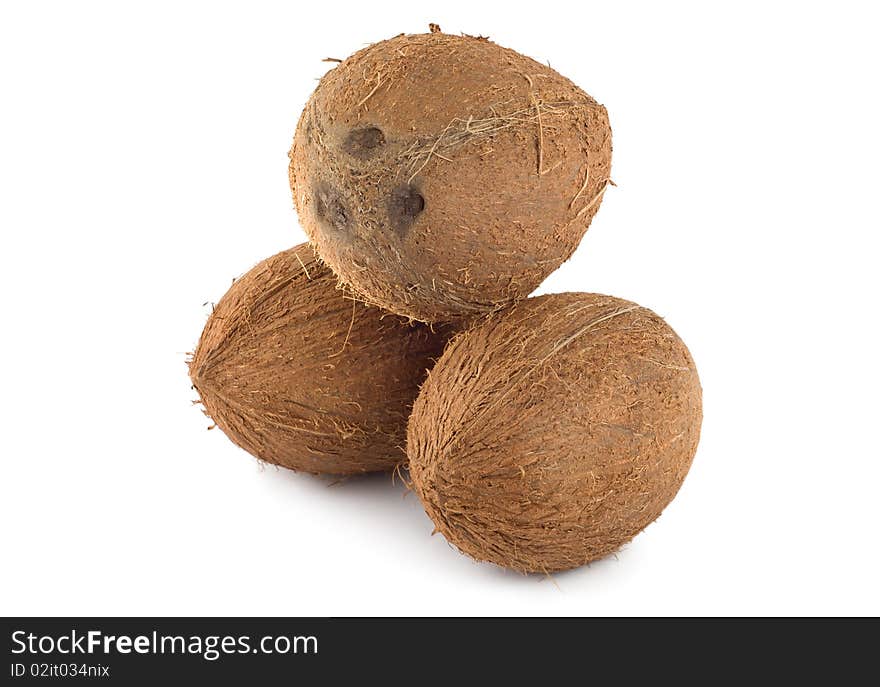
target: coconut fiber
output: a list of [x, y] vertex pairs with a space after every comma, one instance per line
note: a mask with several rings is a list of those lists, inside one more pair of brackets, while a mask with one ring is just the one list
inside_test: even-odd
[[683, 342], [657, 314], [635, 304], [609, 296], [571, 293], [532, 298], [492, 315], [452, 341], [423, 386], [408, 426], [408, 452], [413, 485], [437, 528], [454, 546], [474, 558], [521, 571], [544, 573], [572, 568], [610, 554], [656, 519], [678, 491], [688, 471], [698, 443], [701, 421], [701, 389], [693, 360]]
[[333, 68], [323, 77], [300, 118], [290, 154], [289, 177], [299, 218], [317, 251], [339, 277], [366, 301], [420, 321], [443, 321], [490, 310], [524, 297], [573, 253], [588, 226], [610, 181], [611, 133], [605, 108], [567, 79], [545, 65], [482, 38], [436, 33], [399, 36], [364, 48]]
[[234, 283], [212, 312], [190, 363], [190, 376], [208, 415], [235, 443], [264, 461], [304, 472], [346, 474], [391, 469], [406, 459], [403, 447], [408, 414], [429, 366], [441, 353], [448, 334], [387, 314], [347, 297], [328, 268], [319, 263], [310, 247], [304, 244], [263, 261]]

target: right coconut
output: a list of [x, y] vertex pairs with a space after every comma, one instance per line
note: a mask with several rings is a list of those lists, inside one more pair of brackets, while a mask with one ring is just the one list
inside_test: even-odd
[[695, 365], [686, 346], [662, 318], [646, 308], [618, 298], [596, 294], [568, 293], [531, 298], [491, 316], [453, 339], [422, 387], [409, 421], [407, 448], [413, 486], [440, 533], [461, 551], [473, 558], [520, 571], [547, 573], [577, 567], [612, 553], [656, 519], [677, 493], [689, 469], [698, 444], [702, 416], [701, 389]]

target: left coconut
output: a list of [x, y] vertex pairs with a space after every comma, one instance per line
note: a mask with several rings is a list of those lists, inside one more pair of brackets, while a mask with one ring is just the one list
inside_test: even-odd
[[389, 470], [406, 460], [404, 448], [408, 415], [429, 368], [441, 354], [451, 331], [413, 323], [356, 301], [337, 288], [337, 279], [316, 257], [309, 244], [303, 244], [262, 261], [233, 284], [211, 313], [189, 365], [189, 374], [207, 413], [232, 441], [261, 460], [295, 470], [312, 473], [349, 474]]

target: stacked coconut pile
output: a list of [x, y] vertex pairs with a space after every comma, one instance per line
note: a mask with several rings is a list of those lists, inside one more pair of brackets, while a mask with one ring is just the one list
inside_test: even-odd
[[464, 554], [516, 570], [547, 573], [579, 566], [613, 552], [658, 517], [680, 488], [695, 453], [701, 424], [701, 390], [694, 363], [685, 345], [662, 319], [644, 307], [610, 296], [574, 292], [527, 298], [574, 251], [599, 207], [610, 180], [611, 134], [606, 109], [578, 87], [545, 65], [482, 38], [446, 35], [433, 26], [431, 34], [398, 36], [360, 50], [322, 77], [299, 120], [290, 154], [289, 178], [298, 215], [310, 241], [261, 262], [232, 286], [211, 315], [190, 363], [190, 375], [208, 414], [233, 441], [263, 461], [299, 471], [346, 475], [408, 467], [412, 485], [439, 531]]

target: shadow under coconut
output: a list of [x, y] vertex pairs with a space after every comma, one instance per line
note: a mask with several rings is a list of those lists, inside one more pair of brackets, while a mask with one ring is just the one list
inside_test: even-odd
[[330, 503], [341, 502], [345, 505], [361, 508], [371, 521], [381, 521], [390, 517], [394, 517], [394, 527], [407, 529], [400, 535], [410, 539], [424, 537], [425, 523], [430, 523], [428, 516], [423, 512], [418, 496], [407, 487], [408, 475], [389, 472], [373, 472], [349, 476], [327, 475], [315, 475], [288, 470], [268, 463], [260, 463], [261, 470], [279, 482], [307, 492], [312, 496]]
[[347, 492], [348, 494], [379, 495], [384, 499], [388, 498], [389, 492], [407, 492], [408, 490], [399, 475], [389, 472], [371, 472], [358, 475], [316, 475], [290, 470], [267, 463], [260, 462], [260, 468], [267, 473], [278, 475], [280, 479], [293, 483], [302, 488], [321, 490], [338, 490]]

